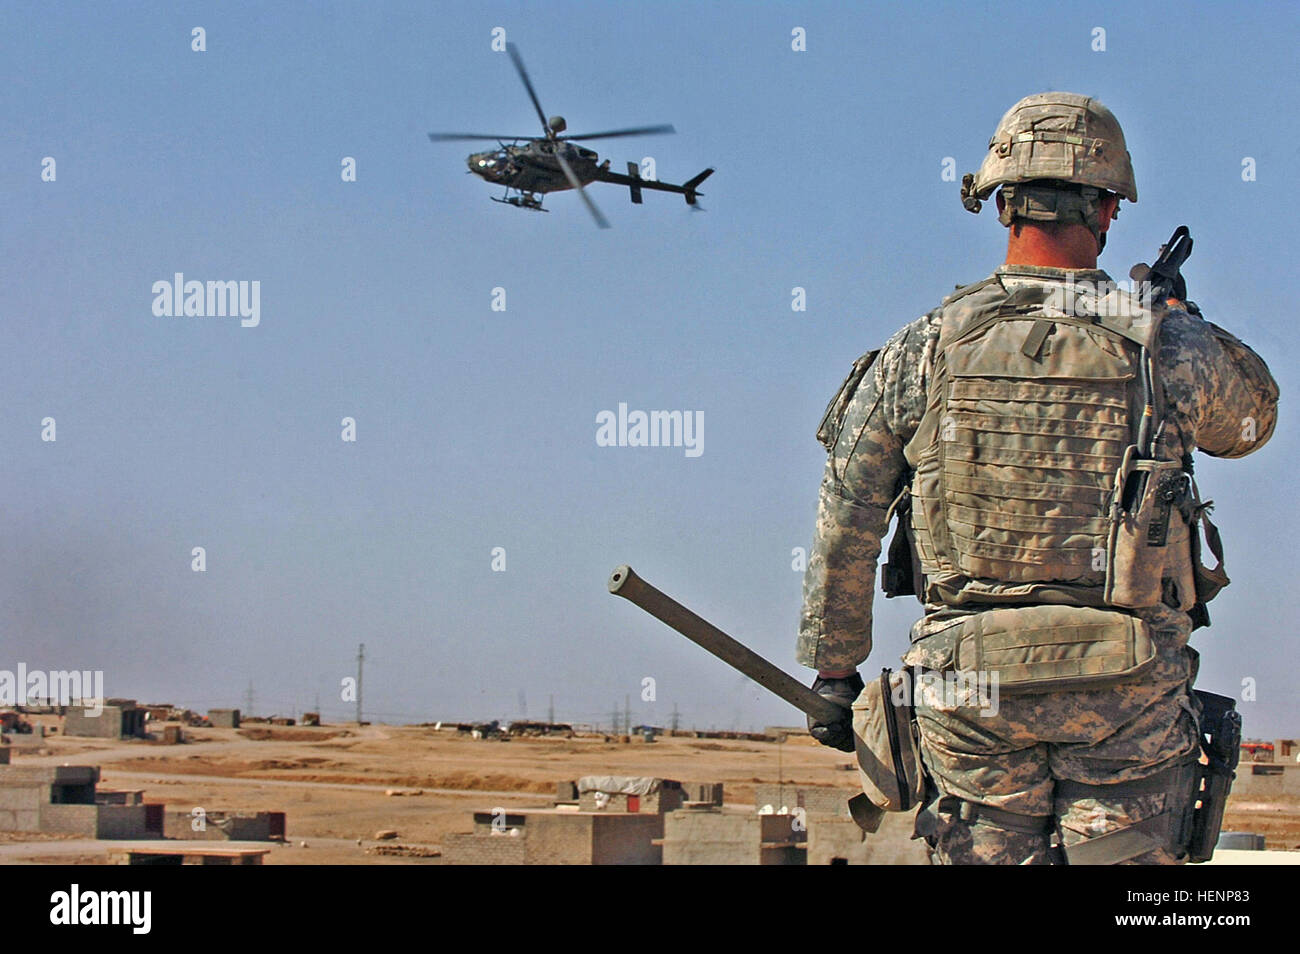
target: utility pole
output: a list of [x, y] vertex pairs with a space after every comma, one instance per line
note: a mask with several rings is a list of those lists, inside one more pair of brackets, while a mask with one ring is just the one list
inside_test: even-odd
[[362, 685], [364, 654], [364, 643], [360, 643], [357, 658], [356, 704], [356, 720], [359, 726], [362, 721]]
[[671, 716], [671, 728], [673, 731], [677, 731], [679, 727], [679, 715], [676, 703], [675, 702]]
[[547, 721], [549, 725], [553, 725], [555, 722], [554, 699], [553, 694], [549, 696], [548, 713]]
[[611, 734], [615, 735], [619, 735], [619, 728], [621, 720], [621, 716], [619, 708], [616, 702], [613, 711], [611, 726]]
[[630, 725], [631, 720], [630, 705], [630, 694], [625, 695], [624, 720], [624, 735], [630, 735], [631, 726]]
[[244, 714], [251, 717], [253, 715], [254, 695], [254, 690], [252, 680], [250, 680], [248, 688], [245, 694], [245, 712]]

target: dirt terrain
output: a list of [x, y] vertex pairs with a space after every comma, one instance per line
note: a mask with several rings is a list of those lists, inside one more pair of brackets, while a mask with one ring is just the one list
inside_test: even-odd
[[[472, 811], [548, 804], [558, 782], [589, 774], [651, 775], [687, 781], [722, 781], [727, 804], [753, 805], [756, 784], [777, 782], [838, 787], [851, 796], [857, 783], [851, 757], [820, 747], [805, 736], [791, 735], [785, 743], [667, 737], [652, 743], [619, 741], [600, 736], [482, 740], [429, 727], [369, 725], [282, 728], [257, 725], [238, 729], [187, 729], [183, 745], [49, 737], [39, 747], [15, 746], [13, 764], [93, 764], [102, 767], [101, 788], [143, 789], [147, 801], [166, 801], [169, 810], [281, 810], [287, 813], [287, 841], [269, 854], [267, 864], [383, 864], [438, 863], [435, 849], [445, 832], [470, 830]], [[1300, 849], [1300, 799], [1268, 802], [1238, 798], [1231, 802], [1224, 829], [1264, 832], [1271, 848]], [[47, 861], [98, 863], [110, 844], [0, 832], [0, 864]], [[398, 831], [397, 840], [377, 842], [373, 836], [384, 828]]]
[[[784, 743], [668, 737], [652, 743], [608, 741], [602, 735], [479, 741], [453, 731], [380, 725], [289, 728], [259, 726], [238, 729], [186, 729], [187, 744], [177, 745], [50, 736], [41, 750], [15, 749], [14, 764], [99, 764], [102, 788], [143, 789], [147, 801], [166, 801], [169, 810], [284, 810], [287, 814], [287, 845], [269, 854], [267, 864], [378, 863], [437, 863], [437, 858], [413, 857], [421, 847], [436, 846], [443, 833], [470, 830], [473, 810], [548, 805], [558, 782], [589, 774], [653, 775], [687, 781], [723, 781], [727, 803], [752, 804], [756, 783], [773, 782], [837, 786], [851, 796], [856, 780], [849, 756], [826, 750], [805, 737], [792, 736]], [[0, 842], [0, 862], [93, 860], [85, 843], [72, 843], [53, 855], [48, 842], [12, 834]], [[382, 829], [396, 829], [398, 847], [372, 839]]]

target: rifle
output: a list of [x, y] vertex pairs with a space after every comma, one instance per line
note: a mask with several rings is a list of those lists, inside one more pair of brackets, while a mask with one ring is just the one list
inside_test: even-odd
[[[1181, 225], [1175, 229], [1169, 240], [1160, 247], [1155, 263], [1151, 265], [1141, 262], [1132, 267], [1129, 274], [1134, 283], [1134, 291], [1144, 305], [1158, 311], [1164, 311], [1174, 301], [1190, 314], [1200, 317], [1201, 313], [1195, 303], [1186, 300], [1187, 288], [1180, 268], [1190, 256], [1194, 242], [1187, 226]], [[1144, 348], [1140, 371], [1145, 411], [1141, 419], [1136, 442], [1141, 459], [1153, 459], [1154, 443], [1159, 433], [1154, 431], [1154, 390], [1152, 380], [1151, 357]], [[1121, 497], [1125, 509], [1129, 509], [1141, 500], [1146, 487], [1147, 473], [1132, 473]], [[1190, 474], [1190, 461], [1185, 468]]]
[[844, 707], [813, 691], [770, 662], [643, 580], [627, 564], [614, 569], [608, 581], [609, 591], [630, 601], [768, 690], [819, 721], [836, 722], [844, 718]]
[[[818, 721], [833, 722], [844, 718], [845, 707], [813, 691], [770, 662], [643, 580], [627, 565], [621, 565], [612, 572], [607, 584], [609, 592], [627, 599], [732, 667]], [[866, 832], [876, 832], [885, 814], [862, 791], [848, 799], [848, 809], [855, 822]]]
[[1188, 227], [1184, 225], [1177, 227], [1169, 240], [1161, 246], [1156, 261], [1153, 265], [1138, 262], [1130, 271], [1130, 278], [1137, 282], [1145, 283], [1151, 290], [1150, 300], [1164, 305], [1170, 298], [1177, 299], [1191, 315], [1201, 316], [1200, 310], [1194, 303], [1186, 300], [1187, 289], [1185, 280], [1181, 273], [1181, 267], [1191, 254], [1193, 243]]
[[[1218, 532], [1203, 514], [1212, 506], [1212, 502], [1201, 503], [1192, 481], [1193, 463], [1189, 452], [1183, 459], [1183, 482], [1180, 488], [1171, 487], [1172, 496], [1167, 500], [1163, 523], [1157, 523], [1158, 527], [1167, 526], [1168, 507], [1176, 502], [1181, 507], [1195, 507], [1189, 520], [1192, 525], [1193, 566], [1196, 577], [1197, 601], [1189, 611], [1195, 629], [1211, 625], [1205, 604], [1228, 582], [1223, 572]], [[1186, 299], [1186, 283], [1180, 269], [1191, 253], [1193, 244], [1188, 227], [1184, 225], [1177, 228], [1160, 250], [1155, 264], [1138, 263], [1130, 271], [1130, 279], [1145, 284], [1150, 293], [1141, 295], [1144, 302], [1157, 309], [1168, 308], [1171, 299], [1189, 314], [1203, 319], [1203, 313], [1195, 303]], [[1201, 534], [1196, 525], [1197, 518], [1207, 523], [1210, 548], [1219, 558], [1219, 568], [1215, 571], [1206, 570], [1201, 561]], [[1150, 429], [1151, 416], [1145, 414], [1139, 430], [1138, 444], [1145, 456], [1150, 457], [1155, 436]], [[1151, 399], [1148, 365], [1144, 360], [1142, 371], [1145, 396], [1149, 407]]]

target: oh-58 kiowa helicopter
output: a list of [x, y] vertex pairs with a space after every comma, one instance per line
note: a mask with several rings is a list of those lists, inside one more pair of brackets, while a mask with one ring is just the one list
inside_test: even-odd
[[640, 177], [637, 163], [627, 162], [628, 175], [610, 172], [608, 159], [599, 164], [597, 153], [575, 144], [574, 140], [588, 140], [676, 132], [670, 124], [622, 129], [583, 135], [560, 135], [568, 128], [562, 116], [547, 119], [515, 45], [510, 42], [507, 49], [532, 101], [544, 131], [543, 138], [461, 133], [429, 133], [430, 139], [436, 142], [486, 139], [499, 141], [499, 150], [471, 154], [467, 159], [470, 172], [491, 183], [504, 186], [504, 196], [492, 200], [525, 209], [544, 212], [541, 199], [546, 193], [574, 189], [583, 200], [599, 227], [606, 228], [610, 225], [584, 190], [584, 185], [597, 181], [628, 186], [633, 204], [642, 204], [642, 188], [683, 194], [687, 203], [695, 207], [699, 186], [714, 170], [710, 167], [680, 186]]

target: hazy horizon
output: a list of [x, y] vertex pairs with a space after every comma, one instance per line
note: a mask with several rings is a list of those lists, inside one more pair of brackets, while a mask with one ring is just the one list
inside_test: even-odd
[[[867, 9], [861, 4], [323, 3], [293, 10], [236, 2], [0, 8], [0, 185], [5, 201], [0, 418], [4, 530], [0, 535], [0, 669], [104, 670], [107, 694], [194, 707], [243, 706], [251, 682], [257, 714], [353, 716], [339, 692], [365, 642], [365, 717], [378, 723], [545, 718], [601, 724], [630, 698], [633, 722], [733, 729], [798, 724], [803, 716], [605, 589], [608, 573], [621, 563], [793, 674], [801, 581], [794, 549], [810, 547], [824, 453], [814, 435], [826, 404], [857, 357], [1001, 261], [1006, 236], [992, 209], [970, 216], [958, 200], [960, 174], [976, 169], [1000, 115], [1022, 95], [1055, 88], [1097, 95], [1121, 121], [1136, 168], [1139, 203], [1125, 203], [1100, 264], [1119, 280], [1185, 222], [1197, 243], [1185, 270], [1192, 300], [1268, 360], [1283, 392], [1280, 425], [1268, 446], [1240, 462], [1197, 457], [1197, 479], [1223, 533], [1231, 585], [1210, 609], [1214, 627], [1194, 633], [1202, 688], [1237, 696], [1250, 737], [1299, 735], [1300, 591], [1287, 564], [1300, 524], [1286, 477], [1295, 461], [1289, 237], [1299, 214], [1295, 7], [1102, 3], [1085, 10], [941, 3]], [[549, 194], [544, 215], [491, 203], [500, 190], [466, 173], [465, 156], [493, 144], [429, 142], [432, 129], [534, 135], [539, 123], [507, 57], [491, 48], [497, 26], [520, 48], [545, 109], [577, 132], [672, 122], [677, 134], [591, 142], [616, 171], [652, 157], [659, 179], [679, 183], [712, 166], [698, 213], [675, 195], [591, 186], [613, 228], [598, 231], [573, 193]], [[257, 281], [258, 319], [156, 315], [154, 284]], [[600, 419], [636, 411], [675, 411], [701, 428], [699, 448], [601, 445]], [[876, 596], [875, 650], [862, 672], [896, 664], [920, 604]]]

